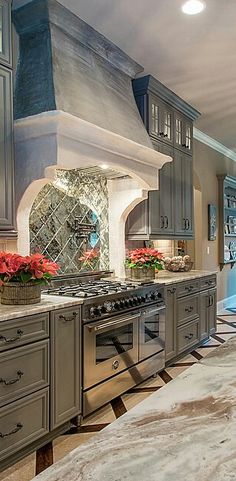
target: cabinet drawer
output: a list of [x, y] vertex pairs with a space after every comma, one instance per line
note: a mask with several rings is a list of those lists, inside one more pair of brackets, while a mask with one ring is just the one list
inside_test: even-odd
[[22, 400], [13, 403], [0, 409], [0, 461], [22, 449], [43, 436], [49, 432], [49, 416], [48, 389], [45, 389], [26, 397]]
[[216, 276], [212, 276], [208, 277], [205, 277], [201, 279], [200, 280], [200, 290], [208, 289], [216, 286]]
[[199, 341], [199, 319], [195, 319], [197, 320], [192, 321], [177, 329], [177, 339], [178, 353], [180, 353], [185, 350], [194, 345]]
[[178, 285], [176, 291], [177, 298], [178, 297], [182, 297], [199, 291], [199, 280], [194, 280], [192, 281], [184, 282]]
[[195, 295], [188, 296], [177, 300], [177, 325], [179, 325], [183, 324], [192, 319], [199, 317], [199, 294], [195, 294]]
[[49, 313], [44, 313], [6, 321], [0, 322], [0, 352], [18, 346], [26, 344], [49, 337]]
[[49, 340], [45, 340], [32, 345], [10, 350], [5, 353], [0, 353], [0, 363], [1, 367], [0, 374], [0, 406], [13, 401], [42, 388], [46, 387], [49, 383]]

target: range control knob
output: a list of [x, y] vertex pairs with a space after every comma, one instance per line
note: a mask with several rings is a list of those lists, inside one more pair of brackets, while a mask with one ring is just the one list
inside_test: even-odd
[[91, 307], [90, 312], [90, 316], [92, 317], [96, 317], [101, 315], [101, 310], [100, 306], [96, 306], [98, 307]]
[[124, 304], [127, 309], [130, 305], [129, 300], [130, 299], [125, 299]]
[[111, 312], [113, 309], [113, 303], [109, 301], [108, 301], [104, 303], [104, 307], [106, 311], [104, 312]]
[[114, 305], [115, 310], [119, 310], [120, 308], [120, 301], [116, 301]]
[[133, 298], [130, 298], [129, 301], [129, 306], [132, 307], [134, 306]]
[[156, 300], [157, 297], [155, 292], [152, 292], [150, 296], [151, 300]]

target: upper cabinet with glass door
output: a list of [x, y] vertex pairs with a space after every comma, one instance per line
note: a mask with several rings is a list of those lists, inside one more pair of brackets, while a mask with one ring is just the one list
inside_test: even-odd
[[193, 124], [191, 120], [190, 120], [185, 116], [176, 110], [175, 109], [174, 118], [174, 146], [179, 149], [187, 153], [192, 154], [193, 134]]
[[11, 5], [10, 1], [6, 0], [0, 0], [0, 64], [7, 66], [12, 66], [11, 43]]
[[149, 132], [150, 136], [160, 140], [161, 139], [167, 143], [173, 144], [173, 132], [174, 112], [172, 108], [168, 104], [164, 102], [159, 98], [149, 94], [148, 99], [148, 110], [149, 128]]
[[188, 154], [192, 155], [193, 133], [193, 121], [199, 117], [200, 113], [155, 78], [149, 75], [133, 80], [133, 89], [137, 105], [144, 123], [149, 134], [152, 139], [157, 140], [170, 145]]

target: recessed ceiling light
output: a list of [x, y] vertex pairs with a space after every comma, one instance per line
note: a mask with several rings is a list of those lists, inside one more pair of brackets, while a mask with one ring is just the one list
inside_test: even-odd
[[106, 164], [101, 164], [100, 168], [101, 166], [101, 169], [105, 170], [109, 168], [110, 167]]
[[193, 15], [197, 14], [201, 12], [205, 9], [205, 2], [204, 2], [200, 0], [188, 0], [183, 4], [181, 8], [184, 14]]

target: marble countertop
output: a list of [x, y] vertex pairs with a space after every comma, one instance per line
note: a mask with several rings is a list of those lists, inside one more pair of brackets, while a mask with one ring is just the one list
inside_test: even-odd
[[156, 283], [165, 284], [169, 284], [181, 282], [195, 279], [212, 275], [216, 275], [217, 273], [216, 271], [194, 270], [192, 270], [188, 272], [172, 272], [165, 270], [159, 272], [158, 273], [155, 280]]
[[35, 481], [172, 481], [232, 481], [236, 479], [236, 389], [235, 374], [236, 352], [236, 335], [201, 361], [182, 373], [175, 379], [153, 394], [91, 439], [35, 478]]
[[35, 314], [54, 310], [68, 307], [77, 306], [83, 304], [83, 299], [76, 299], [68, 297], [62, 297], [50, 295], [42, 295], [42, 299], [40, 303], [35, 304], [31, 305], [20, 305], [16, 306], [12, 305], [4, 305], [0, 304], [0, 322], [3, 321], [22, 317]]

